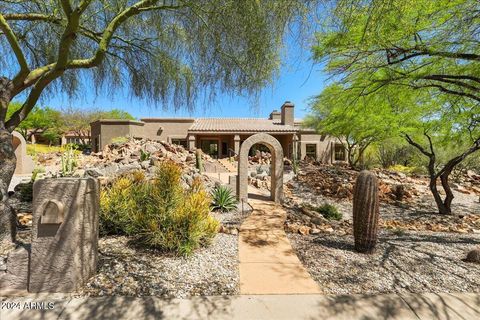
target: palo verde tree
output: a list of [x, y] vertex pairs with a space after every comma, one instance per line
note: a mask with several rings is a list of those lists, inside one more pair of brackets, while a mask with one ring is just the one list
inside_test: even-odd
[[385, 85], [405, 86], [414, 90], [423, 89], [437, 91], [443, 95], [469, 98], [480, 103], [480, 59], [479, 46], [480, 2], [473, 0], [394, 0], [390, 1], [378, 0], [366, 1], [340, 0], [333, 3], [333, 9], [328, 12], [322, 31], [316, 34], [317, 42], [313, 49], [315, 60], [326, 62], [328, 71], [342, 81], [348, 81], [360, 73], [367, 76], [363, 84], [361, 94], [365, 95], [374, 92]]
[[[469, 139], [464, 141], [465, 149], [452, 158], [438, 171], [429, 169], [431, 182], [430, 186], [440, 212], [447, 214], [451, 212], [450, 206], [453, 195], [449, 193], [448, 178], [453, 168], [466, 157], [480, 148], [479, 136], [475, 132], [478, 121], [472, 110], [478, 111], [480, 100], [480, 65], [479, 42], [480, 2], [473, 0], [394, 0], [390, 1], [376, 0], [367, 1], [339, 0], [332, 3], [325, 17], [322, 31], [316, 34], [317, 42], [313, 49], [314, 56], [317, 61], [325, 63], [326, 69], [336, 81], [349, 88], [354, 88], [359, 97], [377, 94], [385, 89], [391, 94], [390, 99], [402, 91], [407, 96], [430, 96], [435, 103], [417, 103], [413, 105], [425, 108], [425, 117], [415, 118], [421, 120], [423, 144], [415, 140], [411, 135], [405, 136], [408, 142], [429, 158], [430, 168], [438, 166], [435, 148], [435, 141], [448, 141], [450, 136], [462, 136]], [[440, 197], [434, 187], [439, 178], [447, 194], [445, 200]], [[445, 108], [452, 108], [450, 116]], [[436, 124], [429, 122], [435, 120]]]
[[[430, 179], [429, 186], [440, 214], [452, 214], [451, 206], [454, 196], [449, 183], [449, 179], [454, 169], [468, 157], [476, 156], [475, 154], [480, 148], [480, 104], [463, 97], [454, 98], [435, 95], [434, 91], [430, 93], [408, 106], [410, 110], [408, 118], [404, 115], [400, 124], [400, 133], [410, 145], [416, 148], [427, 160], [425, 165]], [[442, 196], [438, 189], [439, 181], [446, 196]]]
[[[278, 67], [279, 50], [287, 24], [300, 14], [304, 14], [307, 1], [293, 0], [245, 0], [51, 0], [26, 0], [22, 1], [0, 1], [0, 67], [2, 71], [0, 83], [0, 195], [2, 202], [2, 211], [6, 212], [7, 189], [15, 168], [15, 159], [11, 133], [28, 115], [44, 92], [54, 93], [57, 89], [72, 95], [83, 87], [90, 86], [102, 94], [121, 87], [128, 88], [132, 96], [165, 106], [192, 108], [195, 99], [201, 90], [203, 96], [213, 96], [216, 92], [253, 93], [270, 81]], [[24, 97], [25, 101], [20, 109], [7, 118], [7, 107], [15, 97]]]
[[[375, 142], [381, 142], [388, 139], [402, 138], [425, 158], [425, 167], [429, 177], [429, 188], [435, 201], [439, 214], [452, 214], [451, 206], [454, 196], [449, 183], [449, 179], [454, 169], [468, 157], [473, 156], [480, 148], [480, 105], [464, 97], [448, 97], [433, 90], [429, 91], [412, 91], [405, 87], [383, 87], [368, 95], [363, 96], [360, 92], [363, 88], [363, 83], [368, 75], [360, 75], [350, 84], [333, 84], [324, 89], [323, 93], [317, 97], [313, 105], [309, 121], [325, 133], [333, 132], [339, 135], [347, 136], [357, 128], [361, 131], [358, 135], [357, 141], [371, 133]], [[439, 190], [439, 185], [443, 189], [444, 197]]]
[[385, 111], [385, 102], [379, 101], [374, 97], [358, 97], [355, 90], [345, 88], [339, 84], [332, 84], [324, 89], [321, 94], [312, 99], [310, 106], [310, 113], [306, 118], [305, 125], [314, 128], [321, 134], [327, 134], [335, 137], [346, 147], [348, 163], [352, 169], [360, 169], [361, 163], [365, 150], [373, 143], [383, 140], [389, 133], [391, 129], [391, 114]]

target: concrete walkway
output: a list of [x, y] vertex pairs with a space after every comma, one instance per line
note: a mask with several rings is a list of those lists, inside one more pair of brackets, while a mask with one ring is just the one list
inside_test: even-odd
[[283, 227], [286, 216], [285, 210], [280, 206], [270, 201], [262, 199], [260, 195], [254, 195], [249, 199], [249, 203], [254, 209], [251, 215], [245, 220], [240, 229], [239, 238], [239, 254], [240, 294], [313, 294], [322, 292], [319, 287], [309, 274], [296, 255], [287, 238]]
[[[299, 319], [344, 319], [348, 320], [387, 319], [417, 320], [446, 319], [452, 320], [459, 319], [468, 320], [480, 319], [480, 295], [471, 293], [451, 294], [447, 293], [437, 294], [429, 293], [427, 294], [392, 294], [372, 296], [360, 295], [327, 296], [317, 295], [282, 295], [193, 297], [189, 299], [167, 299], [156, 297], [144, 297], [140, 298], [128, 297], [75, 298], [59, 299], [51, 295], [46, 295], [27, 298], [16, 298], [2, 299], [1, 320], [74, 319], [174, 319], [178, 320], [185, 319], [239, 319], [243, 320], [256, 319], [292, 320]], [[42, 301], [46, 307], [50, 301], [52, 309], [40, 308]], [[36, 302], [37, 310], [27, 309], [36, 307], [30, 302]]]

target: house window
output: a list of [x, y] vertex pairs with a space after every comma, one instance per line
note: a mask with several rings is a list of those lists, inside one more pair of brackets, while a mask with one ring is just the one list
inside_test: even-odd
[[334, 151], [334, 160], [337, 161], [345, 161], [346, 159], [346, 150], [343, 144], [335, 144]]
[[317, 159], [317, 145], [315, 144], [306, 144], [306, 157], [314, 159]]
[[172, 139], [172, 144], [174, 144], [182, 146], [185, 148], [187, 148], [187, 140], [185, 139]]

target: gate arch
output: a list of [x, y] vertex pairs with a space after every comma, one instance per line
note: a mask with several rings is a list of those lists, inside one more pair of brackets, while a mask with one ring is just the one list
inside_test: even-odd
[[237, 193], [237, 199], [247, 201], [248, 197], [248, 156], [250, 148], [254, 145], [259, 143], [268, 147], [272, 156], [271, 168], [270, 172], [271, 176], [271, 199], [275, 202], [280, 203], [283, 199], [283, 173], [284, 169], [283, 156], [283, 149], [279, 141], [271, 135], [264, 133], [258, 133], [247, 138], [242, 144], [240, 148], [238, 159]]

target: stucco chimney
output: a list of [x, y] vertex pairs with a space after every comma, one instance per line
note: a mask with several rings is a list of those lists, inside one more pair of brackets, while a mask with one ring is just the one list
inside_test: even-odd
[[281, 123], [285, 125], [289, 125], [294, 126], [294, 104], [289, 101], [287, 101], [282, 105], [281, 110]]
[[281, 119], [281, 112], [280, 112], [277, 110], [273, 110], [270, 115], [269, 118], [271, 120], [279, 121], [280, 123]]

